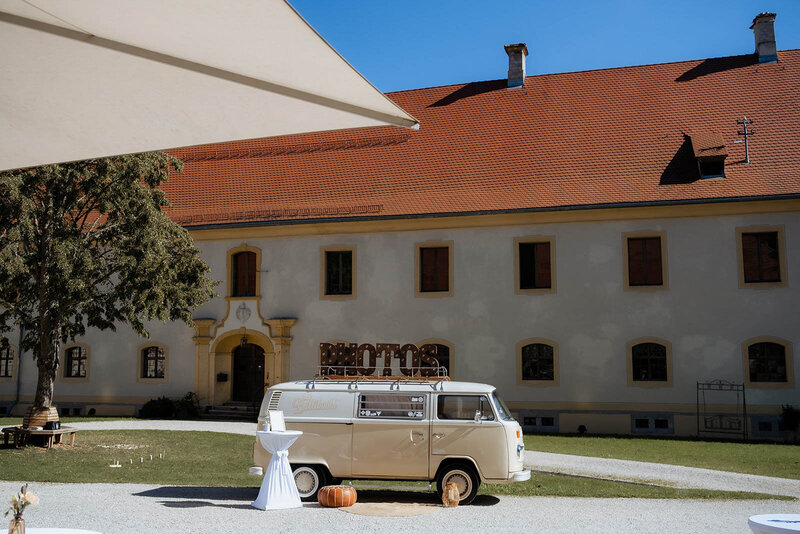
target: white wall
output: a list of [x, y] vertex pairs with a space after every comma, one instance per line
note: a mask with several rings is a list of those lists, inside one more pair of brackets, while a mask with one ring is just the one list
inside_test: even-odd
[[[64, 360], [54, 387], [55, 405], [106, 404], [139, 405], [145, 400], [161, 396], [180, 397], [194, 389], [195, 356], [193, 338], [194, 330], [180, 323], [163, 324], [159, 322], [151, 322], [146, 325], [151, 335], [150, 340], [140, 337], [128, 327], [120, 326], [116, 332], [90, 329], [85, 337], [75, 340], [89, 346], [88, 381], [67, 381], [61, 377]], [[156, 342], [168, 346], [167, 382], [137, 382], [139, 348], [148, 342]], [[21, 403], [31, 402], [35, 394], [38, 372], [38, 367], [30, 352], [26, 352], [17, 363], [17, 371], [21, 365], [20, 398]], [[0, 400], [6, 403], [16, 397], [17, 381], [0, 382]], [[17, 344], [17, 333], [9, 337], [13, 344]], [[128, 409], [121, 411], [133, 413]]]
[[[361, 343], [414, 343], [434, 337], [452, 342], [455, 379], [492, 383], [512, 402], [695, 404], [696, 382], [713, 379], [743, 382], [742, 342], [755, 336], [775, 336], [794, 343], [794, 370], [800, 369], [800, 332], [797, 309], [800, 294], [800, 213], [633, 221], [553, 224], [548, 225], [198, 242], [199, 247], [220, 283], [219, 296], [196, 311], [195, 317], [222, 320], [226, 312], [226, 254], [229, 249], [245, 243], [262, 249], [261, 312], [263, 318], [294, 317], [298, 320], [292, 331], [290, 379], [310, 378], [317, 369], [319, 343], [335, 339]], [[152, 339], [170, 346], [168, 384], [143, 384], [136, 381], [137, 348], [145, 342], [124, 326], [116, 332], [91, 332], [81, 341], [92, 346], [89, 383], [56, 383], [56, 396], [178, 397], [194, 388], [194, 330], [180, 324], [161, 325], [151, 324]], [[769, 289], [739, 289], [736, 226], [785, 225], [788, 286]], [[666, 238], [668, 290], [634, 291], [623, 289], [623, 233], [639, 230], [665, 231]], [[556, 293], [543, 295], [517, 295], [514, 289], [514, 238], [534, 235], [555, 236]], [[627, 382], [626, 344], [645, 335], [671, 341], [674, 379], [671, 387], [652, 388], [630, 387]], [[432, 240], [454, 241], [453, 297], [418, 298], [413, 295], [415, 243]], [[331, 245], [356, 245], [357, 299], [333, 301], [320, 299], [320, 248]], [[517, 384], [516, 343], [530, 337], [548, 338], [559, 345], [559, 386], [531, 387]], [[748, 405], [797, 403], [798, 387], [791, 389], [747, 389]], [[34, 395], [36, 369], [29, 354], [23, 364], [23, 395]], [[14, 384], [0, 381], [0, 399], [13, 397]]]
[[[262, 312], [263, 317], [295, 317], [290, 373], [292, 380], [312, 376], [316, 369], [319, 343], [335, 339], [361, 343], [390, 342], [403, 343], [438, 337], [454, 344], [454, 376], [458, 379], [493, 383], [512, 401], [663, 403], [695, 403], [696, 381], [715, 379], [743, 382], [742, 342], [756, 336], [776, 336], [800, 344], [797, 314], [800, 249], [800, 216], [796, 214], [763, 215], [543, 225], [535, 226], [260, 239], [245, 242], [262, 249]], [[785, 225], [789, 286], [770, 289], [740, 289], [738, 283], [736, 226]], [[664, 231], [666, 235], [668, 290], [634, 291], [623, 289], [623, 233], [638, 230]], [[547, 295], [516, 295], [514, 289], [514, 238], [532, 235], [555, 235], [556, 293]], [[414, 243], [431, 240], [454, 241], [454, 294], [450, 298], [414, 298]], [[674, 385], [660, 389], [627, 386], [626, 343], [645, 335], [672, 342]], [[530, 337], [545, 337], [559, 344], [560, 385], [556, 387], [517, 386], [516, 343]], [[357, 246], [357, 298], [351, 301], [320, 300], [320, 247], [331, 245]], [[225, 269], [225, 251], [244, 242], [199, 243], [215, 274]], [[775, 404], [795, 398], [798, 391], [749, 389], [748, 404]], [[219, 300], [200, 309], [198, 316], [222, 318], [225, 305]], [[798, 368], [798, 351], [794, 350], [794, 368]]]

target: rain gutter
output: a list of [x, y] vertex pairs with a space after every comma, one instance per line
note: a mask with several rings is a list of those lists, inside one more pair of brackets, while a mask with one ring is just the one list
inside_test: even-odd
[[709, 204], [779, 200], [800, 199], [800, 192], [778, 195], [766, 195], [739, 197], [721, 197], [717, 198], [632, 202], [607, 203], [548, 207], [472, 211], [376, 216], [337, 217], [287, 220], [264, 220], [223, 223], [217, 223], [193, 225], [182, 225], [186, 230], [193, 231], [232, 228], [275, 226], [282, 226], [338, 222], [423, 219], [486, 215], [576, 211], [604, 209]]

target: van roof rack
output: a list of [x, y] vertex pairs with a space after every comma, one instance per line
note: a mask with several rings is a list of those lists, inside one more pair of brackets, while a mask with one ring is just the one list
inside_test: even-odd
[[[311, 382], [311, 388], [313, 389], [317, 381], [330, 381], [351, 382], [350, 387], [358, 389], [358, 383], [392, 383], [392, 389], [398, 389], [401, 384], [430, 384], [435, 389], [443, 389], [443, 381], [450, 381], [446, 367], [414, 367], [408, 368], [410, 375], [392, 375], [388, 376], [362, 375], [358, 374], [358, 368], [353, 366], [320, 366], [318, 374], [316, 374]], [[426, 375], [432, 372], [436, 374]]]

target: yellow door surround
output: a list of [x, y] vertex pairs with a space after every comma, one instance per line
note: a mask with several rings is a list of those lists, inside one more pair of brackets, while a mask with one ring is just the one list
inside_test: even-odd
[[[197, 319], [195, 323], [196, 333], [194, 337], [196, 358], [195, 390], [202, 404], [210, 405], [228, 401], [231, 396], [232, 356], [234, 349], [242, 343], [242, 339], [246, 338], [247, 342], [261, 347], [265, 354], [264, 382], [274, 384], [288, 379], [289, 353], [292, 338], [289, 334], [292, 326], [296, 323], [296, 319], [271, 319], [263, 322], [268, 332], [243, 327], [226, 332], [216, 337], [211, 335], [216, 321], [209, 319]], [[224, 382], [217, 382], [218, 373], [226, 373], [229, 379]]]

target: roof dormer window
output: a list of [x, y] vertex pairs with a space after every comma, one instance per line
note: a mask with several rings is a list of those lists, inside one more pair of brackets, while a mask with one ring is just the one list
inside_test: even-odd
[[699, 175], [701, 179], [712, 178], [725, 178], [725, 159], [727, 156], [727, 151], [721, 134], [717, 132], [701, 131], [696, 131], [688, 134], [691, 141], [693, 152], [698, 164]]
[[724, 169], [724, 159], [698, 159], [699, 170], [701, 178], [712, 178], [723, 177], [725, 176]]

